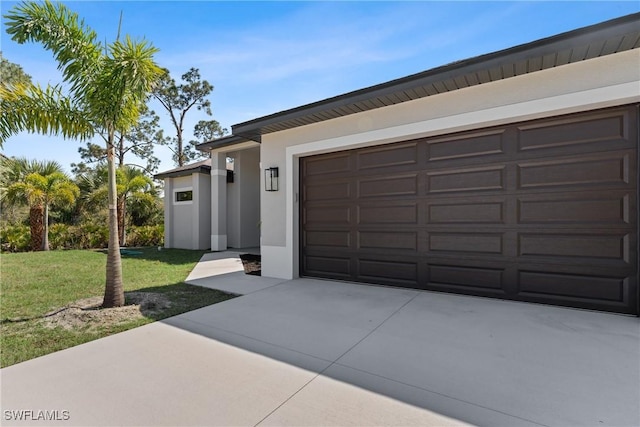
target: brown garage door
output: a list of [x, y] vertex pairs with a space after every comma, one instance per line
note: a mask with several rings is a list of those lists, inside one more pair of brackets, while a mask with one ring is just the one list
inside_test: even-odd
[[301, 158], [301, 275], [564, 305], [626, 313], [638, 313], [638, 113], [635, 105], [443, 136]]

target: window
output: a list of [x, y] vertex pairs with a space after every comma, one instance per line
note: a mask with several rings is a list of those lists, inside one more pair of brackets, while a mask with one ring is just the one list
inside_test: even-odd
[[192, 190], [187, 190], [189, 191], [179, 191], [175, 192], [175, 201], [178, 202], [185, 202], [192, 201], [193, 199], [193, 194]]

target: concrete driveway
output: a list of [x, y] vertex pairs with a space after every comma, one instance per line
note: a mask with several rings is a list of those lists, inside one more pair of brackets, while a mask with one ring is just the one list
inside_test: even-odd
[[[640, 426], [640, 324], [638, 318], [602, 313], [445, 294], [306, 279], [284, 281], [243, 275], [236, 258], [217, 254], [199, 266], [201, 272], [190, 278], [191, 282], [246, 294], [231, 300], [1, 370], [2, 425], [217, 425], [221, 426], [320, 425], [453, 425]], [[20, 410], [33, 411], [29, 416], [56, 415], [61, 421], [14, 421]]]

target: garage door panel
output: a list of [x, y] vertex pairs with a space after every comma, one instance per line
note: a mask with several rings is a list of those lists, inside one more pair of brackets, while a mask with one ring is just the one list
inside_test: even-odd
[[342, 248], [347, 249], [350, 247], [351, 243], [350, 231], [347, 230], [343, 231], [326, 231], [322, 230], [318, 231], [314, 231], [306, 230], [304, 237], [304, 244], [311, 246]]
[[636, 204], [635, 192], [627, 191], [592, 191], [592, 192], [558, 193], [523, 196], [518, 197], [518, 224], [534, 224], [545, 225], [560, 224], [563, 228], [568, 224], [579, 225], [623, 227], [635, 222], [636, 213], [634, 208]]
[[[589, 145], [586, 149], [590, 151], [595, 151], [598, 145], [607, 145], [609, 149], [611, 142], [621, 141], [629, 143], [634, 141], [630, 139], [630, 125], [629, 114], [625, 111], [617, 111], [608, 113], [598, 113], [569, 117], [558, 120], [548, 120], [518, 127], [519, 133], [518, 146], [521, 151], [534, 150], [546, 150], [559, 147], [581, 145]], [[571, 151], [575, 152], [581, 149], [572, 146]]]
[[[595, 309], [638, 314], [638, 152], [637, 105], [416, 140], [301, 159], [301, 274], [314, 276]], [[313, 174], [306, 172], [310, 161]]]
[[343, 225], [350, 225], [351, 207], [342, 205], [337, 206], [333, 205], [328, 206], [316, 205], [311, 209], [307, 209], [303, 218], [304, 223], [309, 225], [318, 224]]
[[350, 154], [346, 153], [339, 153], [310, 159], [305, 163], [304, 176], [308, 178], [315, 176], [319, 176], [323, 177], [329, 174], [344, 172], [349, 172], [351, 168], [350, 164], [351, 158]]
[[406, 196], [417, 196], [418, 190], [418, 173], [412, 173], [414, 174], [395, 176], [385, 176], [359, 179], [357, 182], [358, 191], [357, 196], [360, 198], [389, 197]]
[[637, 260], [632, 257], [635, 253], [635, 239], [631, 233], [610, 231], [582, 230], [578, 231], [562, 230], [562, 232], [556, 232], [518, 233], [518, 257], [533, 258], [546, 257], [552, 259], [548, 262], [577, 263], [607, 263], [613, 268], [628, 265], [636, 265]]
[[349, 257], [344, 257], [316, 255], [309, 255], [305, 257], [303, 265], [306, 273], [314, 276], [330, 278], [335, 278], [347, 280], [352, 279], [351, 264]]
[[429, 139], [428, 143], [428, 159], [431, 161], [436, 161], [476, 157], [485, 157], [491, 155], [500, 155], [505, 153], [505, 141], [504, 134], [507, 129], [497, 129], [497, 130], [468, 133], [451, 137]]
[[532, 296], [552, 298], [562, 297], [566, 299], [577, 298], [585, 300], [603, 301], [625, 303], [625, 290], [629, 285], [629, 277], [601, 276], [592, 276], [580, 274], [573, 274], [531, 271], [519, 271], [519, 287], [521, 296]]
[[418, 264], [417, 260], [408, 259], [400, 261], [382, 260], [374, 258], [369, 258], [365, 257], [358, 259], [358, 275], [357, 279], [360, 281], [369, 281], [382, 284], [392, 284], [410, 287], [418, 287]]
[[437, 232], [429, 233], [428, 237], [429, 241], [428, 250], [431, 252], [456, 252], [461, 254], [470, 253], [468, 252], [491, 254], [503, 254], [504, 242], [504, 233], [480, 233], [469, 230], [468, 232], [457, 232], [453, 233]]
[[351, 187], [348, 181], [342, 182], [327, 182], [306, 186], [304, 194], [305, 200], [311, 201], [344, 200], [348, 200], [351, 196]]
[[590, 186], [594, 187], [603, 186], [626, 186], [633, 185], [631, 181], [631, 170], [635, 170], [635, 153], [627, 151], [559, 159], [555, 158], [546, 161], [522, 162], [518, 165], [518, 189], [529, 189], [559, 187], [565, 188]]
[[359, 225], [394, 224], [409, 225], [417, 225], [418, 221], [418, 205], [416, 202], [392, 203], [386, 202], [381, 204], [371, 205], [366, 205], [362, 204], [357, 207], [358, 214], [357, 219]]
[[483, 198], [474, 200], [465, 199], [456, 201], [450, 200], [427, 202], [428, 206], [426, 221], [431, 224], [505, 224], [506, 220], [506, 198], [492, 199], [483, 196]]
[[389, 168], [400, 166], [412, 166], [416, 164], [419, 158], [418, 153], [418, 145], [416, 141], [411, 143], [399, 144], [392, 146], [386, 146], [367, 149], [363, 149], [357, 153], [357, 166], [360, 171], [369, 169], [384, 168], [390, 170]]
[[505, 166], [501, 165], [493, 167], [454, 169], [443, 171], [427, 172], [428, 193], [461, 192], [496, 190], [502, 191], [506, 190], [505, 175]]
[[442, 285], [453, 285], [458, 287], [462, 290], [464, 288], [477, 291], [490, 289], [504, 293], [503, 289], [505, 272], [505, 268], [468, 267], [456, 265], [446, 265], [430, 264], [428, 268], [429, 280], [429, 285], [435, 287]]
[[360, 231], [358, 234], [358, 249], [379, 249], [395, 251], [406, 251], [408, 250], [414, 252], [418, 249], [418, 232], [376, 231]]

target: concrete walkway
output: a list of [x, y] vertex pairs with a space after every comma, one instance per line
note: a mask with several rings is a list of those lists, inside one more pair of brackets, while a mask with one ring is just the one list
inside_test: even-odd
[[[638, 318], [536, 305], [434, 293], [307, 279], [284, 281], [243, 275], [231, 254], [209, 254], [188, 279], [194, 283], [246, 294], [234, 299], [1, 370], [2, 425], [211, 425], [216, 426], [299, 425], [403, 425], [436, 426], [469, 424], [493, 426], [543, 425], [552, 426], [640, 426], [640, 324]], [[22, 423], [7, 420], [7, 414], [20, 410], [68, 411], [69, 421]], [[206, 269], [219, 273], [215, 276], [200, 275]]]

